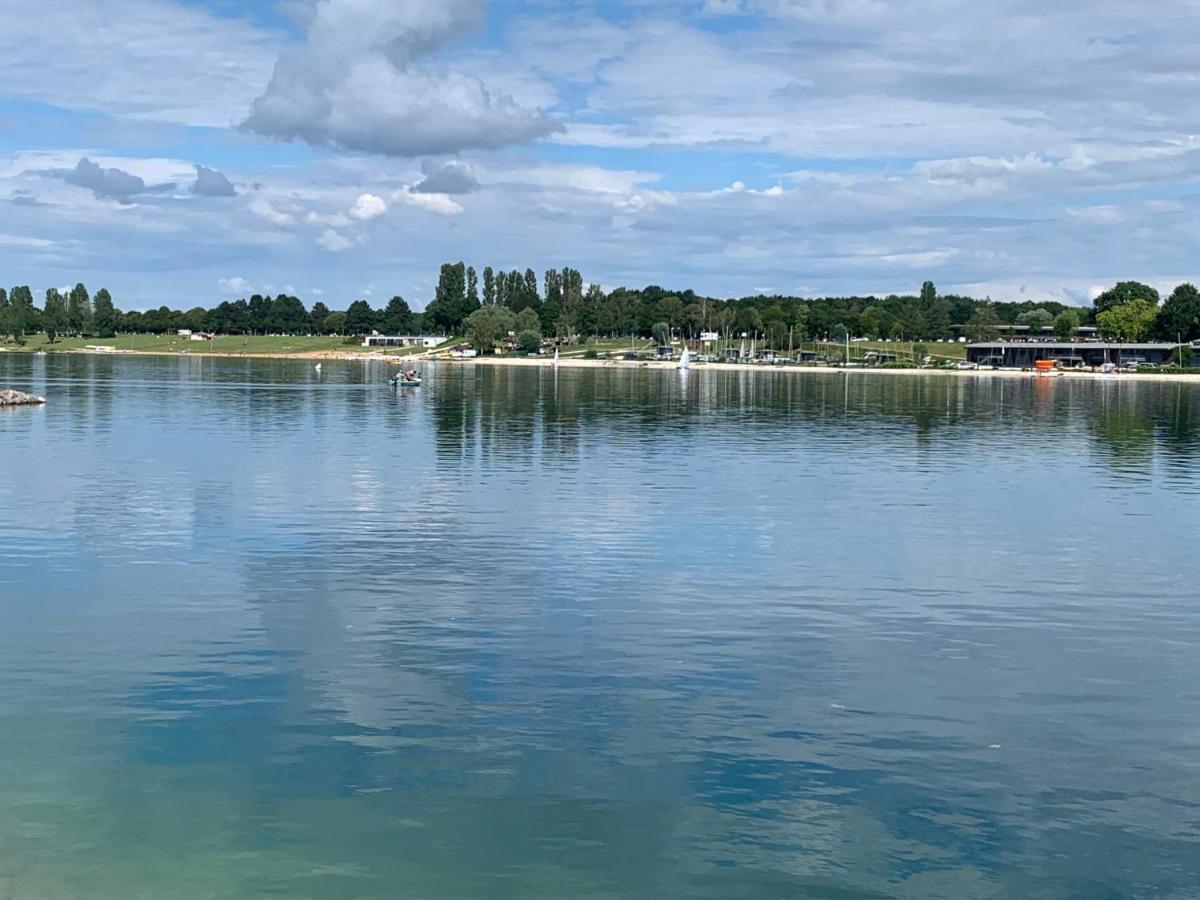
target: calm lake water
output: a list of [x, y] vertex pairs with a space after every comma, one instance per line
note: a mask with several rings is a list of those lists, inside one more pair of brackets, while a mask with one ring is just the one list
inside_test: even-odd
[[868, 897], [1196, 897], [1200, 891], [1200, 389], [1170, 383], [820, 374], [433, 367], [420, 391], [386, 388], [384, 367], [268, 361], [0, 356], [0, 384], [47, 395], [49, 406], [0, 413], [0, 898], [57, 898]]

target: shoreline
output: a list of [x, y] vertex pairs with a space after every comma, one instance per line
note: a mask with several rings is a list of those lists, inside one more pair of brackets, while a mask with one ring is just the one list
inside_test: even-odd
[[[1200, 373], [1124, 373], [1112, 374], [1067, 371], [1048, 377], [1028, 371], [897, 368], [875, 368], [723, 363], [693, 363], [692, 371], [747, 372], [764, 372], [795, 375], [831, 374], [874, 374], [892, 376], [943, 376], [977, 378], [1002, 377], [1026, 379], [1041, 377], [1050, 380], [1059, 378], [1130, 382], [1170, 382], [1200, 384]], [[263, 359], [309, 361], [381, 362], [390, 365], [420, 364], [552, 368], [553, 364], [549, 358], [479, 357], [467, 359], [446, 359], [420, 354], [402, 356], [380, 353], [355, 353], [342, 350], [322, 350], [278, 353], [262, 352], [233, 353], [124, 350], [105, 351], [83, 350], [53, 351], [57, 354], [108, 357], [136, 356], [211, 359]], [[653, 360], [639, 361], [560, 357], [558, 368], [628, 370], [678, 370], [678, 362]], [[6, 353], [22, 353], [32, 355], [33, 351], [5, 349]]]

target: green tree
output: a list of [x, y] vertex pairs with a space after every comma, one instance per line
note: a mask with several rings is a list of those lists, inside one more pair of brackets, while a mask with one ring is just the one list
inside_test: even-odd
[[660, 346], [664, 346], [670, 343], [670, 326], [666, 321], [661, 321], [654, 324], [651, 329], [651, 334], [655, 343]]
[[1064, 342], [1069, 341], [1075, 336], [1077, 330], [1080, 326], [1080, 316], [1078, 312], [1069, 309], [1061, 311], [1053, 320], [1054, 333], [1057, 339]]
[[95, 296], [93, 303], [94, 328], [97, 335], [102, 338], [111, 338], [116, 334], [117, 312], [109, 291], [102, 287]]
[[750, 306], [742, 306], [736, 312], [733, 321], [734, 332], [739, 336], [745, 334], [752, 337], [762, 330], [762, 318], [757, 308]]
[[802, 306], [797, 304], [792, 316], [792, 321], [791, 326], [793, 330], [793, 336], [795, 340], [799, 341], [804, 339], [808, 332], [808, 310]]
[[43, 313], [43, 328], [50, 343], [54, 343], [67, 327], [67, 307], [66, 302], [58, 288], [51, 288], [46, 291]]
[[352, 303], [345, 313], [344, 333], [348, 335], [360, 336], [369, 334], [374, 328], [375, 320], [375, 314], [368, 302], [360, 299]]
[[945, 338], [950, 335], [951, 315], [951, 307], [949, 301], [940, 297], [936, 297], [925, 311], [926, 327], [926, 333], [931, 338]]
[[247, 309], [248, 319], [248, 330], [253, 334], [266, 334], [269, 327], [271, 304], [270, 299], [257, 294], [250, 296]]
[[922, 337], [926, 327], [925, 319], [920, 305], [917, 301], [908, 300], [902, 304], [895, 322], [899, 329], [900, 336], [912, 340]]
[[969, 341], [978, 343], [998, 340], [1000, 321], [992, 304], [988, 302], [980, 305], [976, 310], [967, 324], [966, 333]]
[[519, 331], [538, 331], [540, 327], [540, 321], [537, 313], [533, 308], [527, 307], [516, 314], [516, 326]]
[[487, 306], [475, 310], [465, 321], [466, 334], [472, 346], [481, 353], [489, 353], [516, 328], [516, 318], [509, 309], [499, 306]]
[[13, 334], [12, 321], [12, 309], [7, 291], [0, 287], [0, 343], [5, 341]]
[[90, 332], [92, 325], [92, 310], [90, 298], [87, 290], [82, 283], [78, 283], [69, 293], [67, 308], [68, 326], [71, 332], [76, 335], [82, 335]]
[[538, 280], [536, 274], [533, 269], [527, 268], [523, 277], [524, 287], [522, 294], [522, 299], [525, 304], [534, 306], [536, 308], [540, 303], [540, 297], [538, 291]]
[[1049, 311], [1041, 307], [1039, 307], [1022, 313], [1017, 317], [1016, 324], [1028, 326], [1031, 334], [1038, 335], [1044, 327], [1052, 326], [1054, 317]]
[[1134, 281], [1123, 281], [1097, 296], [1093, 302], [1096, 313], [1104, 312], [1117, 306], [1124, 305], [1139, 299], [1145, 301], [1148, 305], [1155, 307], [1159, 304], [1160, 298], [1158, 291], [1148, 285]]
[[936, 288], [932, 281], [927, 280], [923, 284], [920, 293], [920, 301], [923, 308], [927, 309], [938, 296]]
[[891, 319], [881, 307], [872, 305], [865, 308], [859, 315], [859, 331], [864, 336], [874, 338], [881, 338], [890, 333]]
[[1156, 334], [1161, 339], [1171, 341], [1181, 340], [1192, 341], [1200, 338], [1200, 291], [1190, 283], [1183, 283], [1174, 289], [1163, 305], [1156, 324]]
[[491, 266], [486, 266], [483, 271], [483, 305], [495, 305], [497, 298], [495, 275]]
[[1127, 302], [1113, 306], [1097, 314], [1096, 319], [1101, 335], [1105, 340], [1132, 342], [1142, 341], [1148, 336], [1155, 324], [1158, 312], [1152, 304], [1140, 297]]
[[318, 301], [313, 306], [309, 315], [311, 325], [313, 332], [318, 334], [323, 333], [323, 328], [325, 321], [331, 312], [324, 302]]
[[517, 346], [521, 353], [536, 353], [540, 351], [542, 336], [536, 329], [523, 329], [518, 333], [517, 340]]
[[781, 350], [787, 347], [789, 330], [787, 325], [783, 318], [780, 316], [767, 319], [764, 323], [764, 328], [767, 339], [772, 347], [778, 350]]
[[558, 326], [564, 336], [570, 338], [577, 333], [583, 308], [583, 280], [580, 272], [570, 268], [564, 268], [560, 274], [561, 302]]
[[281, 294], [272, 300], [268, 317], [268, 328], [272, 333], [288, 335], [304, 334], [308, 332], [310, 324], [309, 312], [297, 297]]
[[[195, 307], [182, 315], [182, 327], [195, 331], [206, 331], [207, 325], [210, 311], [200, 307]], [[101, 332], [99, 321], [100, 295], [99, 291], [93, 301], [95, 314], [96, 329], [98, 336]]]
[[407, 302], [401, 296], [394, 296], [389, 301], [383, 312], [381, 324], [384, 333], [395, 336], [411, 334], [414, 329], [414, 316]]
[[473, 267], [468, 267], [466, 271], [466, 295], [469, 301], [476, 307], [479, 305], [478, 282], [476, 271]]
[[7, 331], [17, 343], [23, 344], [25, 335], [31, 332], [35, 324], [36, 314], [31, 289], [26, 285], [13, 287], [9, 295], [9, 302]]
[[556, 270], [552, 269], [546, 271], [544, 280], [545, 286], [544, 297], [546, 302], [561, 305], [562, 297], [561, 274]]
[[467, 293], [466, 267], [464, 263], [460, 262], [455, 264], [442, 264], [434, 299], [427, 307], [425, 317], [428, 329], [448, 334], [459, 333], [464, 321], [478, 306], [478, 301], [470, 298]]
[[323, 320], [322, 327], [323, 334], [338, 335], [347, 334], [347, 312], [336, 311], [331, 313]]
[[682, 322], [683, 304], [677, 296], [669, 295], [658, 301], [656, 308], [657, 317], [662, 321], [666, 322], [671, 328], [677, 328]]

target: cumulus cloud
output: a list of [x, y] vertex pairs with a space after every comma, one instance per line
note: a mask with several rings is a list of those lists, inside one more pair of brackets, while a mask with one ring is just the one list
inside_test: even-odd
[[212, 197], [234, 197], [237, 193], [235, 187], [222, 172], [197, 164], [195, 168], [196, 174], [196, 180], [191, 189], [192, 195]]
[[243, 127], [268, 137], [396, 156], [445, 154], [471, 148], [494, 148], [526, 142], [552, 133], [561, 127], [544, 113], [524, 108], [506, 94], [491, 91], [478, 79], [462, 73], [419, 67], [420, 61], [482, 24], [484, 0], [409, 0], [403, 3], [368, 3], [361, 0], [319, 0], [311, 9], [305, 45], [281, 53], [266, 91], [254, 101]]
[[254, 292], [254, 285], [242, 276], [235, 276], [217, 279], [218, 292], [221, 297], [243, 297]]
[[289, 229], [295, 226], [297, 221], [294, 212], [280, 207], [277, 203], [265, 197], [259, 197], [252, 201], [248, 206], [249, 211], [260, 218], [279, 228]]
[[422, 164], [423, 179], [411, 188], [413, 192], [420, 193], [465, 194], [478, 190], [480, 186], [470, 166], [460, 161], [451, 161], [439, 166], [427, 159]]
[[347, 214], [352, 218], [359, 221], [368, 221], [385, 215], [388, 209], [387, 203], [380, 197], [369, 193], [364, 193], [358, 197], [355, 203]]
[[317, 243], [329, 252], [338, 253], [344, 251], [353, 245], [352, 241], [333, 229], [326, 229], [317, 239]]
[[130, 204], [136, 196], [150, 192], [159, 192], [171, 189], [173, 184], [164, 184], [148, 186], [143, 178], [118, 168], [105, 168], [86, 157], [80, 159], [75, 168], [68, 170], [53, 170], [47, 173], [61, 178], [68, 183], [92, 191], [97, 199], [112, 199], [124, 204]]
[[457, 216], [464, 212], [463, 207], [446, 194], [436, 193], [422, 193], [416, 192], [411, 189], [402, 189], [395, 192], [392, 196], [393, 201], [403, 203], [426, 211], [445, 216]]

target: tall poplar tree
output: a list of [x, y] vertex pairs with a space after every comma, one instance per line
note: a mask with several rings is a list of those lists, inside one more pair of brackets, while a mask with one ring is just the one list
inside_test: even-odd
[[497, 300], [496, 293], [496, 283], [494, 273], [491, 266], [486, 266], [483, 271], [483, 301], [484, 305], [495, 305]]
[[67, 308], [66, 301], [57, 288], [51, 288], [46, 291], [43, 313], [43, 328], [50, 343], [54, 343], [67, 327]]
[[92, 311], [90, 298], [87, 290], [81, 282], [70, 290], [67, 306], [68, 327], [72, 333], [78, 336], [86, 333], [90, 330], [92, 321]]
[[93, 315], [95, 332], [98, 337], [109, 338], [115, 335], [117, 320], [117, 313], [109, 291], [102, 287], [95, 296], [94, 301]]
[[467, 290], [466, 291], [467, 298], [476, 308], [479, 304], [478, 283], [476, 272], [473, 267], [468, 267], [466, 271]]

